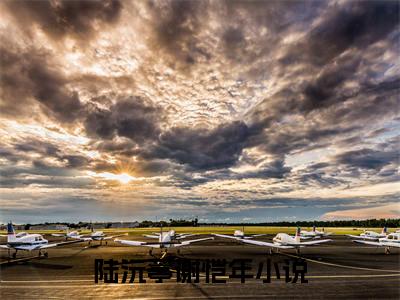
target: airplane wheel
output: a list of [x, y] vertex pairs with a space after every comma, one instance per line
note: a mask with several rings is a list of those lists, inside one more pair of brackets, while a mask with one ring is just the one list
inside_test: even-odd
[[48, 253], [46, 252], [45, 251], [44, 255], [47, 259], [48, 256]]
[[180, 255], [180, 249], [178, 249], [177, 252], [178, 255]]
[[16, 259], [16, 253], [17, 255], [16, 251], [14, 254], [13, 252], [13, 258]]
[[106, 246], [108, 242], [105, 242], [105, 244]]
[[153, 250], [151, 248], [149, 251], [149, 255], [152, 255], [153, 254]]

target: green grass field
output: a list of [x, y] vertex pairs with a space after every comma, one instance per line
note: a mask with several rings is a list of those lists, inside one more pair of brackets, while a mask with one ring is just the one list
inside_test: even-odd
[[[178, 233], [211, 234], [209, 233], [229, 234], [233, 234], [234, 230], [238, 229], [242, 230], [242, 226], [211, 226], [209, 227], [177, 227], [173, 228], [165, 227], [162, 229], [165, 231], [170, 229], [174, 229]], [[244, 229], [246, 234], [276, 234], [282, 232], [292, 234], [296, 232], [296, 227], [277, 227], [255, 226], [245, 226]], [[150, 234], [154, 232], [159, 232], [160, 228], [156, 227], [154, 228], [124, 228], [102, 229], [96, 229], [110, 234], [123, 232], [132, 235]], [[366, 230], [372, 230], [377, 232], [381, 232], [382, 228], [362, 228], [340, 227], [326, 227], [325, 231], [338, 235], [351, 234], [359, 234]], [[33, 230], [27, 232], [32, 233], [36, 233], [47, 234], [64, 232], [59, 230]], [[79, 232], [83, 234], [89, 234], [91, 231], [86, 229]], [[312, 227], [302, 227], [301, 230], [312, 230]], [[389, 232], [393, 232], [398, 229], [389, 228]], [[0, 234], [6, 234], [6, 231], [1, 231]], [[317, 228], [318, 230], [322, 230], [322, 228]], [[16, 232], [21, 232], [21, 230]]]

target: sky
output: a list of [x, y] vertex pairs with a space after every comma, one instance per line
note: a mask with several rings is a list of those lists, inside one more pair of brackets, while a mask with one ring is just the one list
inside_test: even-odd
[[400, 218], [399, 135], [400, 124], [399, 107], [400, 66], [399, 53], [399, 1], [39, 1], [0, 1], [0, 61], [1, 65], [0, 124], [0, 223], [12, 220], [16, 223], [98, 221], [162, 220], [197, 217], [202, 222], [257, 222], [385, 218]]

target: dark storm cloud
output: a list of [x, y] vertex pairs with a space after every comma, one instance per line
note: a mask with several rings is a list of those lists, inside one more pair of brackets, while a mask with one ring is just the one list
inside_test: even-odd
[[96, 30], [95, 23], [106, 24], [111, 24], [117, 21], [121, 12], [122, 4], [119, 0], [107, 0], [103, 1], [97, 0], [76, 0], [72, 1], [66, 0], [51, 1], [47, 0], [30, 1], [26, 0], [24, 1], [7, 1], [4, 3], [8, 8], [10, 13], [14, 15], [15, 19], [22, 29], [29, 32], [33, 28], [32, 24], [36, 24], [51, 38], [57, 40], [69, 35], [75, 38], [85, 39], [93, 37]]
[[359, 150], [349, 151], [336, 156], [336, 161], [339, 163], [358, 168], [365, 169], [372, 169], [379, 170], [383, 167], [390, 164], [399, 162], [399, 155], [398, 150], [386, 151], [382, 151], [370, 149], [361, 149]]
[[356, 57], [351, 56], [344, 59], [341, 59], [334, 64], [330, 65], [323, 69], [322, 73], [317, 76], [313, 82], [308, 83], [303, 92], [303, 100], [301, 104], [301, 110], [307, 111], [311, 111], [322, 107], [326, 107], [333, 103], [334, 104], [342, 100], [343, 102], [346, 98], [341, 93], [340, 88], [342, 88], [342, 84], [351, 79], [356, 78], [355, 74], [360, 63], [360, 60]]
[[0, 48], [0, 63], [2, 68], [1, 85], [3, 97], [3, 102], [1, 106], [2, 114], [14, 116], [18, 118], [18, 114], [32, 114], [32, 109], [28, 109], [33, 99], [40, 104], [45, 113], [48, 112], [60, 121], [65, 122], [71, 122], [81, 116], [84, 111], [84, 108], [76, 92], [68, 90], [66, 86], [69, 81], [50, 63], [50, 58], [46, 53], [42, 53], [34, 49], [26, 50], [18, 49], [11, 44], [5, 43]]
[[59, 147], [51, 143], [44, 141], [32, 139], [32, 140], [20, 143], [14, 145], [14, 149], [21, 152], [30, 152], [39, 154], [44, 155], [55, 156], [59, 155], [56, 153], [59, 152]]
[[323, 187], [330, 187], [345, 184], [347, 181], [333, 177], [327, 175], [322, 172], [317, 172], [319, 173], [312, 173], [304, 174], [300, 175], [297, 179], [299, 184], [304, 185], [313, 185]]
[[176, 0], [167, 2], [149, 1], [149, 7], [153, 17], [155, 36], [155, 44], [177, 59], [180, 63], [193, 64], [198, 56], [208, 59], [209, 55], [206, 50], [200, 46], [201, 40], [196, 36], [208, 12], [207, 8], [208, 6], [208, 1], [194, 1]]
[[88, 135], [98, 137], [104, 139], [112, 139], [115, 135], [128, 138], [137, 143], [143, 142], [149, 139], [156, 139], [160, 131], [159, 125], [163, 120], [163, 112], [160, 108], [148, 103], [143, 99], [139, 97], [130, 97], [130, 98], [119, 100], [108, 109], [102, 109], [96, 108], [91, 112], [88, 115], [85, 121], [85, 127]]
[[228, 124], [224, 124], [212, 130], [194, 129], [179, 127], [174, 128], [162, 134], [157, 145], [152, 146], [151, 150], [145, 152], [144, 157], [153, 157], [169, 159], [181, 164], [185, 164], [192, 168], [202, 170], [225, 168], [233, 165], [237, 160], [242, 151], [249, 134], [249, 129], [245, 123], [237, 121]]
[[312, 207], [345, 207], [349, 209], [354, 207], [358, 207], [366, 202], [368, 206], [373, 206], [377, 204], [381, 205], [384, 203], [393, 203], [393, 199], [399, 194], [395, 194], [387, 196], [381, 196], [377, 197], [373, 196], [365, 197], [362, 199], [358, 197], [338, 198], [311, 198], [303, 199], [299, 198], [279, 197], [264, 199], [248, 199], [250, 200], [240, 199], [232, 200], [231, 205], [244, 206], [271, 207], [292, 207], [296, 208], [305, 207], [309, 208]]
[[301, 58], [306, 59], [312, 63], [319, 66], [324, 65], [350, 48], [362, 49], [384, 38], [395, 29], [398, 28], [399, 22], [398, 16], [399, 8], [399, 1], [349, 1], [341, 6], [333, 7], [324, 15], [324, 19], [311, 31], [304, 43], [296, 45], [290, 50], [288, 55], [283, 60], [295, 61]]

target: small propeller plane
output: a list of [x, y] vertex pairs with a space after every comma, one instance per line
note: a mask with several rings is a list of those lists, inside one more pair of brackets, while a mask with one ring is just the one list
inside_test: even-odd
[[312, 231], [301, 230], [300, 235], [301, 233], [301, 237], [306, 238], [318, 238], [328, 236], [332, 234], [331, 232], [326, 233], [323, 227], [322, 230], [323, 231], [318, 231], [315, 226], [313, 226]]
[[63, 237], [66, 239], [64, 240], [73, 239], [81, 239], [82, 235], [80, 235], [78, 231], [72, 231], [70, 232], [68, 228], [66, 232], [67, 233], [57, 234], [51, 234], [52, 236], [59, 237]]
[[381, 247], [385, 247], [385, 253], [388, 254], [390, 253], [390, 248], [392, 247], [396, 248], [400, 248], [400, 233], [395, 232], [397, 233], [391, 233], [386, 236], [387, 237], [380, 238], [376, 241], [357, 240], [353, 240], [353, 242], [363, 244]]
[[[176, 231], [172, 229], [169, 232], [170, 235], [172, 240], [178, 240], [186, 238], [192, 236], [196, 235], [195, 234], [183, 233], [176, 233]], [[161, 233], [153, 232], [155, 233], [149, 234], [145, 234], [142, 236], [155, 239], [159, 239]]]
[[100, 246], [101, 246], [103, 241], [105, 241], [106, 246], [107, 245], [107, 241], [121, 236], [127, 235], [126, 233], [122, 234], [115, 235], [111, 236], [107, 236], [103, 231], [94, 231], [94, 229], [92, 225], [91, 227], [91, 234], [88, 236], [81, 236], [80, 239], [84, 241], [88, 241], [90, 245], [92, 241], [100, 241]]
[[[14, 249], [15, 251], [12, 256], [15, 260], [17, 253], [17, 251], [21, 250], [28, 251], [38, 250], [40, 257], [42, 254], [40, 250], [54, 247], [61, 246], [73, 243], [81, 242], [81, 240], [77, 240], [65, 242], [55, 243], [49, 244], [48, 240], [44, 239], [42, 235], [38, 234], [30, 234], [23, 232], [16, 234], [13, 227], [11, 222], [7, 224], [7, 245], [0, 245], [0, 248], [7, 249], [10, 257], [10, 250]], [[48, 253], [46, 251], [43, 255], [46, 257], [48, 257]]]
[[242, 230], [235, 230], [233, 236], [229, 235], [219, 234], [213, 234], [213, 235], [218, 237], [234, 239], [238, 240], [247, 239], [251, 239], [257, 237], [267, 235], [265, 234], [260, 234], [250, 235], [246, 236], [244, 232], [244, 228], [243, 226]]
[[172, 238], [175, 234], [173, 230], [167, 232], [163, 232], [160, 226], [160, 233], [150, 237], [153, 238], [158, 237], [158, 241], [151, 242], [139, 241], [127, 240], [115, 239], [114, 241], [118, 243], [130, 246], [139, 246], [150, 247], [149, 254], [152, 255], [153, 248], [162, 248], [166, 250], [169, 248], [173, 248], [187, 246], [193, 243], [209, 240], [213, 240], [213, 237], [203, 238], [191, 240], [181, 241], [181, 239]]
[[272, 253], [272, 248], [281, 249], [296, 249], [297, 254], [301, 253], [300, 252], [300, 248], [320, 244], [325, 243], [331, 241], [331, 239], [317, 240], [303, 242], [301, 241], [300, 228], [297, 228], [296, 234], [294, 237], [289, 235], [285, 233], [278, 233], [273, 239], [273, 243], [269, 242], [260, 241], [249, 239], [240, 239], [230, 236], [223, 236], [236, 239], [244, 243], [261, 246], [265, 246], [271, 248], [270, 252]]
[[381, 238], [383, 238], [387, 236], [387, 227], [385, 226], [380, 234], [374, 231], [365, 231], [359, 235], [358, 236], [354, 235], [346, 235], [349, 237], [357, 239], [360, 239], [373, 241], [377, 241]]

